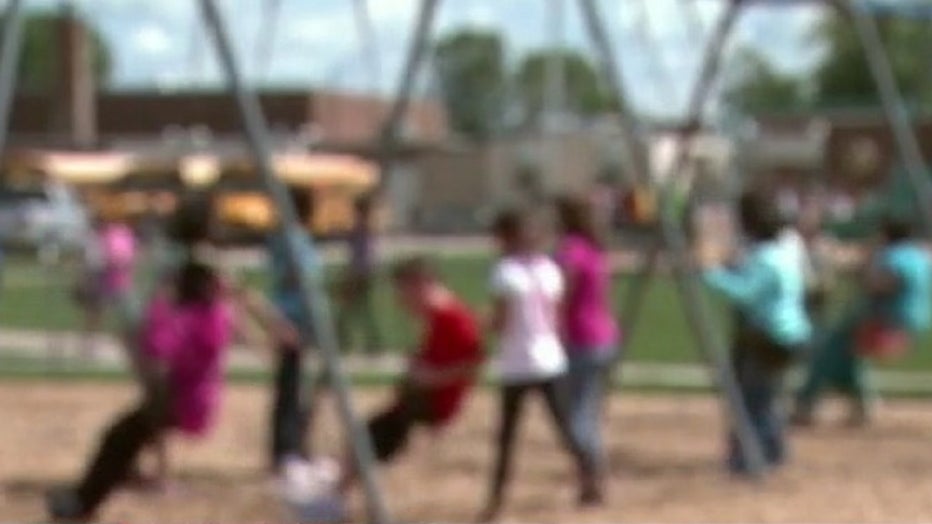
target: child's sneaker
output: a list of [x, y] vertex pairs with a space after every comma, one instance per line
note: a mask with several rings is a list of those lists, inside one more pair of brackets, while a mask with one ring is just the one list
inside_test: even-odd
[[320, 523], [346, 522], [347, 514], [344, 501], [336, 489], [340, 476], [340, 469], [338, 463], [331, 459], [325, 458], [310, 462], [297, 457], [290, 457], [283, 462], [281, 481], [281, 492], [286, 502], [302, 521]]

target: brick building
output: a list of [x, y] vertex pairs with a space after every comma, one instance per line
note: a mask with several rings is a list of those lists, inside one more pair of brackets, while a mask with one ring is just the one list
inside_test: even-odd
[[[746, 155], [751, 172], [767, 183], [776, 183], [804, 186], [814, 180], [840, 190], [856, 194], [882, 187], [896, 169], [900, 166], [892, 133], [882, 112], [874, 109], [845, 109], [797, 115], [761, 115], [756, 118], [757, 132], [748, 145]], [[927, 162], [932, 162], [932, 116], [916, 116], [913, 121], [922, 153]]]

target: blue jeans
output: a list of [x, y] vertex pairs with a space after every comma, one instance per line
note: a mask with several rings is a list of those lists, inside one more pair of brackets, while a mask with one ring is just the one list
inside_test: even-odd
[[[734, 349], [733, 362], [735, 377], [753, 429], [768, 465], [777, 466], [785, 461], [787, 452], [784, 431], [784, 418], [778, 407], [783, 380], [787, 365], [776, 365], [757, 347], [738, 347]], [[748, 468], [735, 433], [731, 431], [728, 438], [728, 468], [735, 473], [745, 473]], [[758, 344], [773, 344], [761, 337], [757, 339]], [[744, 343], [754, 342], [744, 339]]]
[[569, 368], [567, 378], [567, 387], [570, 430], [574, 438], [583, 448], [587, 455], [594, 458], [600, 468], [604, 468], [605, 454], [601, 433], [601, 417], [602, 405], [609, 369], [615, 353], [611, 348], [591, 348], [571, 347], [569, 351]]

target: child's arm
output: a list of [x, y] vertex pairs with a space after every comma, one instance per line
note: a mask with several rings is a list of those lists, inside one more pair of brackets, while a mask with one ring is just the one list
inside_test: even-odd
[[746, 306], [753, 303], [770, 290], [772, 280], [771, 270], [763, 264], [750, 262], [745, 264], [736, 270], [732, 270], [722, 267], [706, 270], [703, 276], [706, 284], [722, 293], [730, 300], [742, 306]]
[[286, 346], [293, 346], [300, 343], [300, 337], [298, 331], [288, 319], [269, 301], [259, 293], [244, 286], [231, 286], [232, 295], [238, 306], [257, 322], [262, 329], [271, 337]]

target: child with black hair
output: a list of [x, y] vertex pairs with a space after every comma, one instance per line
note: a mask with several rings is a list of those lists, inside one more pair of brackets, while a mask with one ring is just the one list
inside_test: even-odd
[[376, 263], [374, 249], [375, 238], [372, 221], [376, 203], [371, 195], [363, 195], [354, 200], [354, 225], [347, 238], [348, 258], [348, 266], [341, 282], [341, 298], [337, 318], [338, 333], [342, 347], [347, 353], [353, 350], [354, 336], [357, 328], [362, 331], [365, 354], [377, 357], [382, 351], [382, 339], [375, 310], [374, 295], [376, 280]]
[[145, 387], [143, 398], [139, 405], [119, 417], [104, 434], [97, 452], [80, 481], [71, 488], [53, 492], [48, 499], [49, 514], [56, 519], [90, 519], [114, 489], [130, 478], [141, 452], [149, 445], [162, 438], [173, 429], [189, 434], [201, 434], [209, 428], [218, 404], [222, 381], [223, 357], [233, 329], [230, 303], [214, 270], [208, 265], [190, 258], [178, 270], [172, 283], [157, 291], [147, 308], [140, 332], [142, 355], [140, 371]]
[[142, 399], [137, 406], [120, 417], [103, 435], [98, 453], [80, 482], [72, 488], [51, 492], [48, 501], [49, 515], [59, 519], [85, 519], [93, 516], [98, 507], [117, 486], [139, 477], [138, 460], [146, 448], [156, 451], [159, 470], [155, 481], [163, 480], [167, 466], [164, 440], [173, 428], [186, 435], [203, 435], [208, 431], [217, 408], [222, 383], [224, 354], [235, 327], [233, 316], [235, 303], [256, 320], [276, 340], [293, 340], [293, 328], [282, 316], [258, 296], [235, 284], [216, 269], [210, 246], [212, 234], [212, 208], [210, 198], [192, 198], [186, 200], [169, 222], [168, 231], [173, 245], [164, 267], [160, 270], [142, 319], [126, 323], [123, 338], [142, 389]]
[[827, 387], [834, 387], [849, 395], [853, 403], [849, 421], [851, 425], [862, 425], [870, 421], [871, 394], [867, 385], [865, 358], [890, 359], [900, 356], [911, 347], [918, 334], [928, 329], [932, 319], [932, 261], [926, 248], [919, 243], [909, 222], [892, 218], [883, 225], [881, 244], [872, 257], [866, 273], [864, 294], [829, 332], [819, 347], [811, 362], [805, 383], [798, 393], [794, 420], [799, 426], [812, 424], [814, 410], [823, 390]]
[[560, 333], [560, 315], [565, 283], [559, 266], [540, 250], [541, 229], [533, 216], [514, 211], [509, 211], [499, 215], [492, 230], [502, 253], [493, 270], [492, 287], [494, 298], [491, 329], [498, 338], [498, 365], [501, 383], [501, 418], [496, 442], [497, 454], [489, 496], [481, 518], [486, 521], [495, 519], [501, 510], [505, 489], [509, 479], [518, 424], [528, 395], [541, 395], [553, 420], [554, 428], [576, 463], [580, 505], [601, 504], [603, 496], [599, 479], [601, 460], [596, 451], [580, 441], [578, 434], [572, 430], [564, 390], [568, 364]]
[[[747, 192], [741, 199], [739, 210], [741, 226], [748, 245], [744, 258], [733, 267], [719, 266], [705, 271], [704, 277], [708, 285], [718, 291], [737, 307], [738, 312], [732, 351], [732, 362], [736, 379], [755, 434], [769, 466], [777, 466], [785, 460], [786, 452], [782, 416], [778, 411], [778, 402], [785, 372], [795, 356], [799, 355], [810, 341], [812, 328], [805, 307], [805, 273], [797, 248], [779, 237], [783, 223], [773, 203], [762, 195]], [[729, 436], [728, 467], [734, 473], [745, 473], [749, 470], [733, 431]]]

